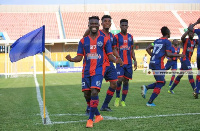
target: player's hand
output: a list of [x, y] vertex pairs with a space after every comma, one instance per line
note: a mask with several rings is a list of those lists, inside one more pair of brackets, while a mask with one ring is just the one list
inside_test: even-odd
[[198, 24], [200, 23], [200, 17], [197, 21], [197, 25]]
[[117, 58], [116, 63], [119, 63], [121, 67], [122, 66], [124, 65], [124, 64], [121, 58]]
[[[186, 28], [190, 31], [193, 31], [194, 29], [195, 24], [192, 24], [190, 23], [188, 28]], [[197, 22], [196, 21], [196, 23], [197, 23]], [[188, 31], [188, 33], [189, 33], [189, 32]]]
[[135, 67], [134, 72], [137, 68], [137, 61], [134, 61], [134, 69]]
[[65, 58], [69, 61], [71, 62], [71, 56], [68, 54]]

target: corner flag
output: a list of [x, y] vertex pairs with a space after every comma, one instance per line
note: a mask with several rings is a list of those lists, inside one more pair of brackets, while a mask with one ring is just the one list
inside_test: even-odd
[[33, 56], [39, 53], [41, 53], [45, 51], [45, 27], [43, 24], [43, 26], [37, 29], [32, 31], [25, 35], [21, 37], [12, 44], [11, 47], [10, 54], [9, 54], [11, 62], [15, 62], [19, 60], [29, 56]]
[[42, 53], [43, 51], [43, 106], [44, 120], [44, 124], [46, 124], [46, 120], [45, 103], [45, 27], [43, 24], [43, 26], [37, 29], [32, 31], [25, 35], [21, 37], [13, 43], [11, 47], [10, 54], [9, 54], [11, 62], [15, 62], [19, 60], [29, 56], [33, 56], [39, 53]]

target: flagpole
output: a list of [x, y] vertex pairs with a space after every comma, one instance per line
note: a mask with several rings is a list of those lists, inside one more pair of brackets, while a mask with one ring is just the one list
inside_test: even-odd
[[44, 124], [46, 124], [46, 118], [45, 105], [45, 50], [43, 53], [43, 105], [44, 119]]

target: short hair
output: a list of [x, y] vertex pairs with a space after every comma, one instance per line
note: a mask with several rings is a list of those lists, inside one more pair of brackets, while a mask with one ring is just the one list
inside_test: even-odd
[[94, 19], [99, 20], [99, 17], [97, 16], [92, 16], [88, 18], [90, 19], [88, 20]]
[[120, 21], [120, 25], [122, 22], [127, 22], [128, 24], [128, 20], [126, 19], [121, 19]]
[[167, 35], [169, 32], [169, 31], [168, 27], [164, 26], [161, 28], [161, 32], [163, 36]]
[[108, 18], [112, 19], [110, 15], [105, 15], [101, 18], [102, 22], [104, 18]]

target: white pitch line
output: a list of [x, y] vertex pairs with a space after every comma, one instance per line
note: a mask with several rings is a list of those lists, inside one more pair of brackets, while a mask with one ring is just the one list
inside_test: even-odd
[[[39, 104], [40, 110], [40, 114], [42, 118], [42, 122], [44, 123], [44, 118], [43, 120], [44, 116], [43, 107], [43, 102], [40, 91], [39, 84], [37, 80], [36, 76], [34, 76], [35, 84], [36, 85], [37, 99]], [[46, 117], [46, 124], [52, 124], [52, 123], [48, 114], [47, 108], [45, 108], [46, 115], [45, 113]]]
[[72, 114], [66, 113], [68, 114], [52, 114], [49, 116], [86, 116], [86, 114]]
[[[142, 119], [153, 118], [166, 117], [181, 116], [197, 115], [200, 115], [200, 113], [186, 113], [182, 114], [171, 114], [161, 115], [147, 116], [136, 116], [124, 117], [120, 118], [108, 116], [103, 116], [104, 118], [104, 120], [121, 120], [136, 119]], [[52, 122], [52, 124], [59, 124], [74, 123], [85, 122], [88, 120], [80, 120], [78, 121], [72, 121], [58, 122]]]

